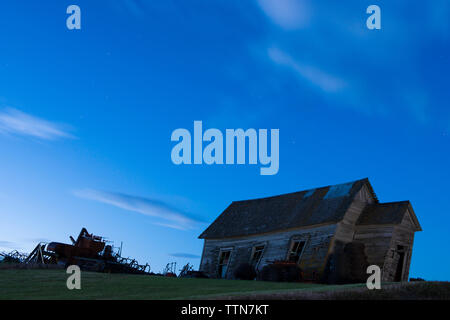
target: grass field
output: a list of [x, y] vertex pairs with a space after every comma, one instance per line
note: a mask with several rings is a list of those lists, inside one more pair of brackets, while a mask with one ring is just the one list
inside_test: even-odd
[[[0, 299], [213, 299], [217, 298], [224, 299], [236, 298], [241, 299], [317, 299], [352, 298], [363, 297], [368, 294], [367, 298], [371, 298], [370, 294], [364, 284], [334, 286], [302, 283], [284, 283], [253, 281], [202, 279], [193, 279], [171, 278], [152, 276], [113, 274], [82, 272], [81, 283], [81, 290], [67, 290], [66, 285], [67, 275], [64, 270], [13, 270], [0, 270]], [[432, 298], [449, 299], [450, 295], [450, 287], [449, 283], [431, 284], [427, 283], [427, 288], [422, 289], [419, 297], [410, 294], [418, 290], [406, 290], [411, 298]], [[389, 294], [392, 290], [385, 289], [378, 292], [380, 298], [389, 299]], [[402, 298], [403, 285], [400, 293], [397, 285], [397, 298]], [[436, 297], [432, 297], [434, 292], [438, 293]]]

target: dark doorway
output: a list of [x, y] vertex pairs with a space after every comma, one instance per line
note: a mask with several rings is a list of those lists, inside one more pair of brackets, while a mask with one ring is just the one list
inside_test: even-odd
[[223, 250], [225, 251], [221, 251], [219, 257], [218, 274], [219, 278], [226, 278], [227, 273], [228, 269], [229, 259], [230, 259], [231, 251], [227, 251]]
[[400, 246], [400, 244], [397, 248], [398, 261], [396, 271], [394, 280], [395, 282], [399, 282], [402, 281], [403, 268], [404, 264], [406, 250], [404, 246]]

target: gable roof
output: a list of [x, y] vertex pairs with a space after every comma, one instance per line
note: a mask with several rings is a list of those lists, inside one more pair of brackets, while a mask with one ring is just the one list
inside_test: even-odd
[[416, 231], [421, 231], [422, 230], [420, 225], [409, 201], [399, 201], [401, 202], [381, 203], [367, 205], [361, 214], [356, 223], [356, 225], [372, 225], [395, 224], [401, 224], [406, 213], [409, 212], [412, 221], [416, 228], [415, 232]]
[[257, 199], [232, 202], [221, 214], [199, 237], [203, 239], [216, 239], [252, 235], [288, 229], [341, 221], [358, 191], [366, 185], [377, 203], [378, 201], [368, 179], [366, 178], [346, 183], [313, 189], [270, 197]]

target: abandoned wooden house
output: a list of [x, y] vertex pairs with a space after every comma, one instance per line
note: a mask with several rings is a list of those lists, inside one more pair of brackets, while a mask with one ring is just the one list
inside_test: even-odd
[[[258, 271], [274, 261], [290, 261], [298, 264], [305, 280], [335, 282], [361, 281], [367, 278], [366, 269], [368, 265], [376, 265], [380, 267], [383, 281], [407, 281], [415, 231], [421, 231], [421, 227], [409, 201], [380, 203], [367, 178], [347, 183], [259, 199], [232, 202], [221, 214], [198, 238], [204, 239], [204, 246], [199, 269], [211, 277], [233, 279], [236, 268], [244, 263], [250, 263]], [[355, 256], [356, 248], [361, 248], [363, 259]]]

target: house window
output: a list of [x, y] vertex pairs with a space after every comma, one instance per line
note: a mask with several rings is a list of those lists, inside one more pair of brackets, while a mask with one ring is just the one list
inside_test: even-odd
[[297, 263], [299, 262], [305, 246], [305, 241], [294, 240], [291, 245], [291, 246], [288, 257], [288, 261]]
[[225, 278], [226, 276], [229, 262], [231, 253], [231, 250], [224, 250], [220, 252], [219, 257], [218, 274], [219, 278]]
[[259, 246], [257, 246], [253, 247], [253, 251], [250, 263], [253, 267], [257, 267], [262, 257], [262, 255], [264, 251], [265, 246], [263, 245]]

